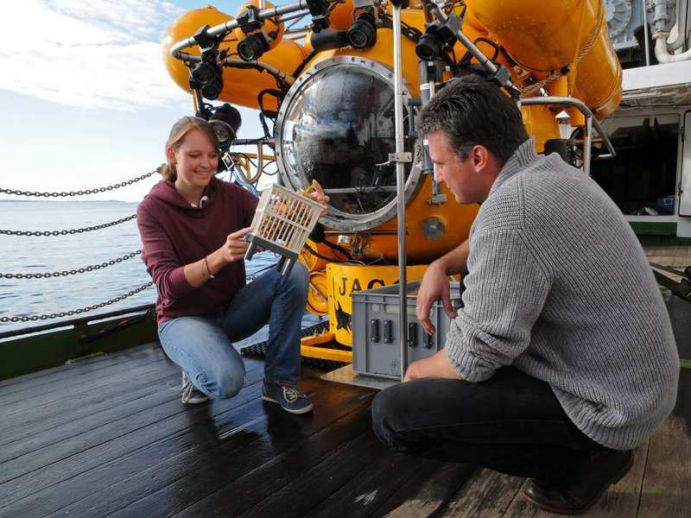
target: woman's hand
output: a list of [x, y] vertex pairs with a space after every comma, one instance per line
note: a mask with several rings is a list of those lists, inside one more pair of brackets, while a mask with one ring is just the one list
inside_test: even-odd
[[248, 243], [243, 237], [250, 232], [251, 227], [247, 227], [232, 233], [227, 236], [226, 241], [218, 250], [223, 260], [227, 263], [238, 261], [243, 259], [248, 247]]
[[[330, 200], [329, 196], [325, 193], [322, 187], [316, 180], [312, 180], [312, 184], [303, 192], [307, 197], [319, 203], [327, 206]], [[324, 209], [321, 214], [321, 216], [326, 216], [328, 209]]]
[[224, 244], [214, 252], [196, 262], [185, 265], [185, 276], [190, 285], [194, 287], [198, 287], [202, 285], [212, 278], [228, 264], [237, 261], [242, 260], [249, 244], [244, 240], [244, 236], [252, 229], [248, 227], [237, 231], [228, 235]]

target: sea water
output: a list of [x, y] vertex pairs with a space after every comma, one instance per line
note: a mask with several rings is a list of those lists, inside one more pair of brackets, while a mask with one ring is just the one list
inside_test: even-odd
[[[0, 317], [31, 317], [71, 311], [111, 300], [151, 281], [140, 256], [96, 271], [74, 275], [35, 279], [9, 279], [0, 275]], [[110, 261], [141, 249], [141, 243], [135, 220], [96, 231], [48, 237], [11, 236], [0, 234], [0, 274], [13, 274], [44, 273], [73, 270]], [[137, 203], [113, 201], [0, 201], [0, 230], [45, 231], [77, 229], [99, 225], [121, 219], [136, 213]], [[68, 317], [30, 322], [0, 323], [0, 333], [24, 328], [153, 303], [156, 299], [155, 288], [149, 288], [122, 301], [96, 310]], [[277, 262], [277, 256], [267, 253], [255, 254], [252, 261], [245, 263], [249, 277]]]

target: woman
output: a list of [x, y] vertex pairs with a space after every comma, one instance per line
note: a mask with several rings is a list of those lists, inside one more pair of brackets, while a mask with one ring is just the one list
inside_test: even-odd
[[[307, 272], [302, 265], [296, 263], [287, 277], [272, 268], [249, 285], [245, 284], [244, 254], [248, 246], [243, 237], [248, 230], [258, 201], [241, 187], [215, 179], [218, 162], [218, 143], [212, 127], [203, 119], [185, 116], [173, 126], [166, 147], [167, 164], [160, 169], [164, 179], [156, 184], [138, 207], [137, 220], [143, 244], [143, 259], [159, 293], [156, 306], [159, 338], [166, 354], [183, 369], [183, 403], [202, 403], [211, 398], [228, 398], [238, 393], [243, 386], [245, 370], [242, 359], [231, 343], [253, 334], [266, 323], [270, 324], [262, 399], [278, 404], [286, 411], [297, 414], [309, 412], [313, 407], [309, 398], [296, 390], [300, 369], [300, 332], [307, 292]], [[311, 197], [321, 202], [329, 200], [319, 188]]]

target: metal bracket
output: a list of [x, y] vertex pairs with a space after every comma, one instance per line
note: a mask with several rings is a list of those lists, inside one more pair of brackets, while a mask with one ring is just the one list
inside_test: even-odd
[[387, 162], [375, 164], [376, 167], [384, 167], [400, 163], [408, 163], [412, 162], [412, 152], [402, 152], [398, 153], [389, 153]]
[[440, 193], [438, 194], [434, 194], [427, 200], [426, 200], [429, 205], [442, 205], [446, 203], [447, 201], [447, 197], [444, 193]]
[[412, 152], [399, 152], [397, 153], [389, 153], [388, 158], [388, 163], [408, 163], [412, 162]]

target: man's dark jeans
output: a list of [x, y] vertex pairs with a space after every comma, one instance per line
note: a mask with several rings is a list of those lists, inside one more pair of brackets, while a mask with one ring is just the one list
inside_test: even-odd
[[372, 410], [374, 432], [385, 444], [398, 451], [449, 461], [472, 463], [512, 475], [534, 478], [545, 484], [560, 486], [569, 482], [576, 476], [590, 453], [606, 449], [583, 434], [567, 417], [548, 384], [533, 378], [511, 367], [498, 369], [493, 377], [484, 382], [476, 383], [442, 379], [422, 379], [394, 386], [383, 391], [374, 399]]

